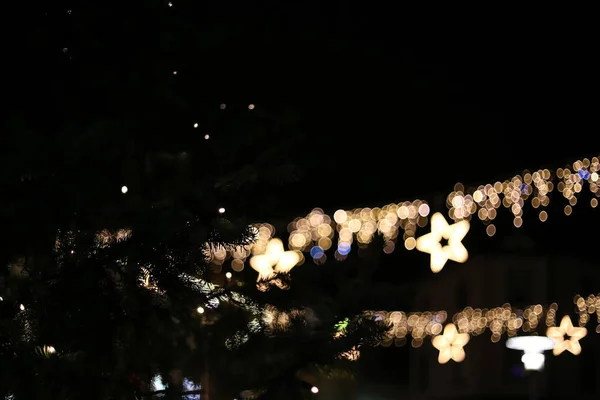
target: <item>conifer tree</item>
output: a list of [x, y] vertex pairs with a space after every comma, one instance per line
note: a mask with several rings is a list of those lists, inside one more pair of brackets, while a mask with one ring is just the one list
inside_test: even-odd
[[[188, 54], [195, 43], [205, 49], [218, 44], [215, 38], [194, 24], [182, 9], [170, 14], [163, 2], [149, 2], [133, 10], [91, 1], [85, 6], [70, 9], [56, 4], [36, 11], [47, 16], [24, 21], [22, 29], [28, 33], [26, 51], [21, 47], [23, 65], [44, 64], [42, 72], [33, 76], [18, 65], [13, 76], [12, 97], [0, 143], [0, 206], [0, 264], [0, 396], [19, 399], [117, 399], [144, 398], [159, 394], [153, 380], [160, 375], [168, 397], [179, 398], [203, 391], [205, 395], [276, 398], [309, 394], [301, 374], [309, 368], [325, 371], [356, 346], [376, 339], [382, 328], [355, 309], [347, 310], [330, 301], [325, 307], [318, 289], [301, 280], [290, 290], [257, 291], [254, 281], [257, 276], [248, 268], [233, 287], [214, 274], [208, 256], [213, 249], [237, 249], [255, 241], [255, 229], [250, 226], [256, 216], [265, 217], [274, 204], [264, 201], [264, 193], [277, 193], [277, 187], [301, 177], [292, 157], [302, 137], [295, 113], [246, 101], [229, 102], [214, 89], [200, 62]], [[290, 276], [281, 273], [276, 280], [289, 283]], [[337, 323], [348, 318], [342, 333]], [[35, 89], [36, 97], [26, 96]]]

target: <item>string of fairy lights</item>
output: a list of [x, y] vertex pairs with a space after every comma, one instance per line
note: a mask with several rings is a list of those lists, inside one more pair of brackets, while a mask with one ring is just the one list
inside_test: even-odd
[[[549, 216], [547, 208], [550, 203], [552, 193], [557, 191], [568, 201], [563, 210], [566, 216], [571, 215], [586, 185], [593, 196], [589, 204], [594, 208], [598, 206], [600, 160], [596, 157], [573, 161], [571, 166], [553, 171], [546, 169], [524, 172], [509, 179], [466, 189], [463, 184], [457, 183], [446, 199], [449, 219], [455, 223], [449, 225], [441, 213], [431, 214], [430, 204], [423, 200], [406, 201], [372, 208], [367, 207], [335, 211], [332, 217], [317, 207], [305, 216], [296, 218], [287, 225], [289, 251], [296, 252], [296, 257], [285, 251], [287, 257], [285, 271], [304, 263], [306, 252], [317, 265], [326, 262], [333, 248], [333, 257], [340, 262], [350, 254], [353, 243], [363, 247], [368, 246], [376, 235], [382, 235], [385, 242], [383, 252], [393, 253], [400, 242], [406, 250], [417, 250], [431, 254], [431, 268], [433, 272], [440, 272], [447, 260], [463, 263], [468, 260], [468, 253], [461, 241], [467, 234], [473, 221], [478, 220], [485, 225], [487, 236], [493, 236], [498, 232], [495, 222], [501, 209], [509, 209], [515, 227], [520, 228], [523, 224], [525, 204], [530, 204], [540, 222], [546, 222]], [[248, 259], [250, 266], [259, 272], [259, 280], [271, 277], [272, 269], [284, 252], [278, 244], [268, 245], [276, 236], [275, 226], [268, 223], [253, 224], [256, 234], [256, 241], [251, 245], [238, 249], [228, 250], [221, 248], [212, 249], [207, 255], [216, 272], [220, 271], [225, 262], [230, 260], [232, 270], [237, 273], [243, 270]], [[430, 226], [431, 232], [417, 238], [417, 230]], [[441, 239], [448, 239], [448, 246], [440, 246]], [[286, 265], [295, 260], [294, 266]]]
[[[555, 344], [553, 351], [556, 356], [566, 351], [578, 355], [582, 350], [578, 342], [587, 335], [586, 325], [595, 319], [598, 324], [594, 331], [600, 334], [600, 295], [591, 294], [585, 298], [579, 295], [575, 296], [573, 302], [576, 307], [578, 316], [575, 327], [568, 313], [563, 315], [557, 327], [558, 303], [553, 303], [546, 307], [539, 304], [529, 306], [523, 309], [515, 308], [507, 303], [501, 306], [487, 309], [467, 307], [451, 316], [445, 310], [407, 313], [400, 311], [370, 311], [366, 313], [377, 319], [390, 325], [390, 329], [380, 344], [385, 347], [396, 346], [403, 346], [410, 342], [412, 347], [417, 348], [422, 346], [426, 338], [432, 338], [432, 344], [442, 352], [444, 347], [439, 340], [433, 340], [439, 336], [444, 336], [448, 345], [460, 345], [461, 348], [468, 343], [470, 337], [479, 336], [490, 331], [490, 341], [497, 344], [505, 334], [508, 338], [523, 334], [536, 334], [539, 328], [545, 326], [547, 336], [554, 340]], [[464, 350], [458, 359], [450, 358], [459, 363], [464, 358]], [[444, 358], [442, 364], [450, 360]], [[456, 337], [457, 333], [464, 336]], [[452, 341], [456, 338], [457, 342]]]
[[[557, 326], [559, 305], [555, 303], [545, 306], [537, 304], [521, 309], [513, 307], [508, 303], [488, 309], [467, 307], [451, 316], [444, 310], [406, 313], [402, 311], [365, 311], [364, 315], [389, 326], [382, 341], [378, 345], [384, 347], [396, 346], [401, 347], [408, 343], [415, 348], [422, 347], [426, 339], [430, 339], [433, 346], [440, 351], [438, 361], [443, 364], [451, 360], [461, 363], [466, 357], [465, 347], [472, 337], [481, 336], [489, 332], [491, 343], [499, 343], [503, 336], [514, 338], [522, 334], [536, 336], [540, 328], [545, 328], [545, 335], [553, 341], [552, 351], [555, 357], [567, 351], [577, 356], [582, 350], [580, 342], [588, 333], [586, 326], [595, 319], [597, 323], [595, 332], [600, 334], [600, 294], [592, 295], [585, 297], [576, 294], [573, 301], [576, 307], [578, 315], [575, 326], [569, 314], [563, 314]], [[291, 325], [293, 319], [301, 317], [309, 324], [315, 318], [310, 309], [302, 309], [283, 311], [271, 306], [262, 309], [254, 308], [246, 301], [238, 296], [237, 301], [244, 305], [258, 317], [249, 323], [247, 332], [241, 331], [226, 340], [226, 346], [232, 349], [245, 343], [249, 338], [249, 334], [271, 334], [275, 331], [282, 331]], [[351, 360], [357, 360], [360, 356], [360, 348], [354, 348], [339, 356]], [[343, 336], [349, 320], [338, 323], [335, 339]]]

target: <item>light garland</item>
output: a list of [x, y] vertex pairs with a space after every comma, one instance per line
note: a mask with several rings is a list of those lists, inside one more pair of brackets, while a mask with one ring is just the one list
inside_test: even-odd
[[[538, 215], [540, 221], [545, 222], [549, 215], [543, 208], [548, 206], [550, 202], [549, 194], [556, 188], [569, 203], [564, 208], [564, 213], [568, 216], [572, 214], [572, 207], [578, 203], [578, 195], [582, 192], [584, 183], [587, 182], [590, 190], [596, 197], [600, 197], [600, 190], [598, 185], [600, 166], [600, 161], [596, 156], [591, 159], [586, 158], [573, 162], [571, 167], [557, 169], [554, 173], [547, 169], [538, 170], [534, 172], [524, 171], [522, 175], [517, 175], [509, 180], [479, 186], [474, 190], [465, 191], [464, 186], [459, 183], [455, 185], [454, 190], [447, 197], [447, 204], [450, 218], [456, 221], [464, 219], [470, 219], [474, 214], [484, 223], [488, 225], [487, 232], [489, 236], [493, 236], [496, 231], [493, 222], [501, 205], [509, 209], [513, 215], [513, 223], [516, 228], [521, 227], [523, 223], [523, 207], [528, 201], [534, 209], [541, 209]], [[598, 198], [592, 198], [590, 204], [593, 208], [598, 207]]]
[[[466, 189], [458, 182], [446, 200], [448, 215], [455, 223], [472, 220], [475, 216], [486, 225], [487, 236], [495, 236], [497, 229], [494, 223], [502, 206], [511, 211], [514, 226], [518, 228], [523, 225], [523, 208], [527, 202], [539, 212], [538, 217], [541, 222], [547, 221], [548, 213], [545, 209], [550, 203], [550, 194], [557, 189], [568, 202], [564, 209], [565, 215], [570, 216], [586, 181], [590, 190], [595, 196], [589, 204], [594, 208], [598, 206], [600, 161], [597, 157], [575, 160], [569, 168], [559, 168], [554, 172], [548, 169], [541, 169], [534, 172], [526, 171], [507, 180]], [[327, 251], [335, 247], [334, 258], [339, 261], [346, 259], [355, 241], [361, 247], [369, 245], [376, 233], [382, 235], [385, 242], [383, 251], [388, 254], [394, 251], [399, 240], [408, 251], [417, 248], [416, 229], [426, 227], [429, 221], [430, 207], [425, 200], [413, 200], [372, 208], [367, 207], [348, 210], [339, 209], [331, 217], [317, 207], [307, 215], [293, 220], [286, 228], [289, 234], [288, 248], [303, 253], [308, 252], [315, 263], [322, 264], [327, 260]], [[243, 270], [248, 257], [264, 254], [267, 244], [275, 235], [275, 228], [270, 223], [254, 224], [257, 232], [257, 241], [252, 245], [236, 250], [215, 249], [207, 256], [218, 269], [231, 258], [231, 268], [236, 272]], [[441, 253], [426, 246], [421, 246], [421, 250], [434, 251], [431, 268], [437, 273], [444, 265], [439, 259], [452, 254], [449, 248]], [[465, 248], [453, 260], [463, 263], [468, 256]], [[300, 255], [298, 265], [304, 263], [304, 256]]]
[[[449, 321], [456, 325], [459, 333], [467, 333], [473, 336], [480, 336], [488, 330], [491, 332], [491, 342], [498, 342], [505, 333], [510, 337], [516, 336], [520, 332], [527, 333], [534, 332], [542, 323], [548, 327], [556, 326], [556, 315], [558, 308], [558, 304], [554, 303], [545, 308], [540, 304], [532, 305], [522, 309], [514, 308], [507, 303], [501, 306], [487, 309], [467, 307], [453, 315]], [[412, 347], [421, 347], [424, 338], [440, 335], [444, 323], [448, 322], [448, 313], [444, 310], [406, 313], [401, 311], [369, 311], [368, 313], [378, 319], [391, 325], [388, 335], [381, 344], [386, 347], [395, 344], [400, 347], [405, 344], [407, 336], [412, 336]], [[577, 295], [574, 299], [579, 315], [578, 326], [583, 327], [591, 320], [590, 316], [595, 314], [599, 325], [596, 329], [596, 333], [600, 333], [600, 295], [590, 295], [586, 298]]]
[[[432, 343], [440, 352], [440, 363], [444, 363], [452, 359], [458, 362], [461, 357], [459, 350], [453, 350], [456, 357], [447, 358], [449, 346], [468, 342], [464, 337], [456, 339], [456, 334], [464, 334], [468, 336], [479, 336], [490, 330], [492, 343], [498, 343], [504, 334], [509, 337], [516, 337], [519, 333], [534, 334], [542, 322], [546, 327], [546, 335], [554, 341], [553, 354], [559, 355], [566, 350], [577, 356], [581, 351], [580, 340], [587, 335], [586, 325], [591, 320], [590, 316], [595, 314], [597, 322], [596, 333], [600, 333], [600, 294], [596, 295], [591, 294], [585, 298], [577, 295], [573, 299], [578, 311], [578, 326], [574, 328], [568, 315], [563, 316], [560, 325], [556, 326], [556, 314], [559, 307], [555, 302], [545, 309], [541, 304], [533, 305], [523, 309], [512, 308], [509, 304], [489, 309], [482, 309], [467, 307], [453, 315], [448, 323], [448, 314], [445, 310], [407, 313], [400, 311], [367, 311], [366, 314], [390, 326], [385, 338], [378, 345], [389, 348], [392, 344], [400, 347], [405, 345], [411, 335], [411, 345], [415, 348], [421, 347], [427, 337], [432, 337]], [[436, 339], [442, 336], [446, 339]], [[457, 333], [452, 333], [453, 328]]]
[[[364, 311], [364, 315], [390, 327], [385, 336], [378, 346], [389, 347], [393, 344], [399, 348], [410, 342], [413, 348], [420, 348], [427, 338], [431, 338], [432, 346], [439, 350], [438, 362], [444, 364], [451, 360], [461, 362], [466, 358], [465, 347], [470, 341], [471, 337], [480, 336], [489, 330], [491, 334], [490, 340], [494, 343], [499, 343], [504, 335], [510, 338], [524, 337], [528, 334], [535, 336], [541, 325], [546, 327], [545, 335], [553, 341], [553, 355], [558, 356], [566, 350], [575, 355], [580, 354], [582, 350], [579, 342], [587, 335], [586, 326], [591, 320], [590, 316], [595, 314], [598, 325], [595, 332], [600, 333], [600, 294], [583, 297], [576, 295], [574, 301], [579, 315], [578, 326], [573, 326], [568, 315], [563, 316], [560, 325], [556, 324], [558, 305], [554, 303], [547, 307], [537, 304], [521, 309], [511, 307], [510, 304], [488, 309], [480, 309], [468, 307], [448, 318], [448, 313], [443, 310], [406, 313], [401, 311]], [[315, 317], [310, 309], [294, 310], [288, 312], [280, 310], [273, 306], [268, 306], [263, 309], [254, 309], [253, 312], [264, 326], [264, 332], [258, 325], [249, 332], [238, 331], [237, 346], [227, 343], [227, 347], [232, 349], [248, 341], [248, 333], [272, 335], [274, 331], [286, 331], [294, 318], [302, 317], [310, 324]], [[360, 356], [360, 349], [354, 348], [339, 356], [351, 360], [357, 360]], [[350, 321], [347, 319], [337, 324], [335, 338], [342, 337]]]

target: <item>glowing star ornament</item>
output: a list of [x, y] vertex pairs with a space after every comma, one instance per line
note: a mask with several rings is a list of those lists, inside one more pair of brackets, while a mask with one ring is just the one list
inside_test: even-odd
[[257, 280], [258, 281], [271, 279], [276, 273], [287, 273], [300, 262], [300, 257], [298, 251], [285, 251], [284, 248], [283, 243], [280, 239], [274, 238], [269, 241], [264, 254], [253, 256], [250, 260], [250, 266], [259, 273]]
[[[416, 242], [416, 248], [420, 251], [431, 255], [430, 268], [435, 273], [440, 272], [448, 260], [462, 263], [466, 262], [468, 258], [468, 254], [467, 250], [461, 242], [468, 232], [470, 227], [469, 222], [465, 220], [449, 225], [441, 213], [436, 213], [431, 218], [431, 232], [418, 238]], [[444, 246], [440, 243], [442, 239], [447, 239], [447, 245]]]
[[[556, 327], [548, 327], [546, 335], [553, 340], [554, 340], [555, 344], [553, 349], [553, 353], [555, 356], [559, 355], [566, 350], [570, 352], [574, 355], [580, 354], [582, 350], [579, 340], [583, 338], [587, 335], [587, 329], [583, 327], [574, 327], [569, 316], [565, 315], [561, 321], [560, 326]], [[567, 340], [565, 340], [565, 336], [569, 336]]]
[[440, 364], [444, 364], [453, 359], [456, 362], [462, 362], [465, 358], [465, 352], [463, 348], [469, 341], [470, 338], [468, 334], [462, 333], [458, 333], [455, 325], [449, 322], [445, 327], [442, 335], [438, 335], [432, 339], [432, 344], [439, 352], [438, 361]]

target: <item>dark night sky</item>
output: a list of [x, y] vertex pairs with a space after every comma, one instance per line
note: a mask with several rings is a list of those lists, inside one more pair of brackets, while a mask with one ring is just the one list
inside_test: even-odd
[[[33, 100], [51, 108], [40, 83], [53, 79], [66, 69], [61, 47], [67, 47], [75, 62], [88, 62], [81, 49], [90, 46], [89, 55], [111, 67], [126, 69], [139, 53], [152, 51], [158, 31], [172, 29], [184, 21], [200, 34], [199, 39], [174, 42], [172, 67], [195, 75], [202, 84], [201, 97], [260, 104], [267, 108], [295, 107], [300, 111], [311, 151], [304, 151], [307, 161], [319, 156], [335, 166], [347, 157], [347, 150], [359, 146], [374, 167], [362, 176], [354, 169], [353, 178], [339, 177], [338, 181], [359, 181], [369, 175], [373, 201], [411, 197], [430, 190], [432, 175], [443, 192], [456, 181], [478, 182], [507, 177], [526, 168], [559, 164], [589, 151], [598, 83], [593, 49], [594, 25], [546, 10], [530, 14], [524, 9], [510, 17], [488, 10], [468, 14], [456, 9], [451, 12], [370, 6], [338, 1], [320, 5], [316, 2], [282, 6], [277, 3], [205, 5], [181, 0], [170, 9], [158, 1], [153, 8], [103, 6], [94, 23], [98, 26], [95, 39], [105, 41], [104, 45], [91, 45], [92, 39], [78, 33], [89, 20], [79, 21], [77, 6], [46, 6], [46, 12], [23, 14], [27, 36], [22, 40], [11, 41], [12, 65], [25, 82], [15, 85], [15, 93], [26, 84], [39, 92], [22, 91], [17, 95], [30, 105]], [[381, 183], [386, 171], [398, 171], [401, 165], [411, 172], [400, 177], [392, 192]], [[378, 157], [376, 148], [387, 141], [385, 157]], [[450, 143], [461, 143], [454, 151], [448, 151]], [[156, 61], [169, 65], [166, 54]], [[337, 185], [320, 184], [326, 192]], [[72, 15], [63, 11], [73, 7]]]
[[[182, 0], [167, 8], [166, 2], [150, 2], [144, 7], [89, 2], [85, 7], [58, 3], [13, 14], [20, 27], [8, 44], [10, 79], [5, 80], [9, 102], [5, 111], [26, 110], [30, 122], [43, 126], [81, 116], [81, 111], [62, 109], [49, 93], [61, 93], [61, 85], [78, 87], [72, 101], [123, 114], [148, 105], [119, 104], [118, 83], [109, 97], [100, 98], [84, 84], [64, 83], [83, 69], [95, 64], [97, 78], [112, 73], [122, 85], [152, 71], [181, 71], [181, 76], [194, 81], [193, 89], [182, 86], [176, 89], [191, 90], [201, 116], [201, 104], [254, 103], [266, 110], [292, 110], [299, 115], [297, 129], [306, 136], [292, 158], [305, 170], [303, 181], [264, 196], [282, 198], [287, 206], [269, 207], [270, 217], [291, 218], [308, 212], [315, 206], [332, 213], [337, 208], [384, 205], [390, 202], [420, 198], [431, 201], [438, 195], [446, 195], [455, 183], [477, 184], [506, 179], [526, 169], [563, 166], [577, 157], [595, 155], [598, 76], [594, 51], [595, 27], [580, 14], [573, 20], [564, 12], [520, 10], [509, 16], [490, 10], [427, 10], [371, 6], [340, 1], [321, 6], [316, 2], [280, 5], [276, 1], [257, 4], [207, 4]], [[165, 117], [160, 128], [148, 129], [148, 137], [175, 133], [177, 129], [187, 130], [197, 115]], [[170, 40], [167, 51], [155, 49], [160, 40]], [[105, 82], [88, 80], [86, 84], [102, 87]], [[151, 78], [143, 90], [155, 91]], [[196, 36], [182, 36], [184, 26]], [[86, 12], [94, 18], [82, 18]]]

